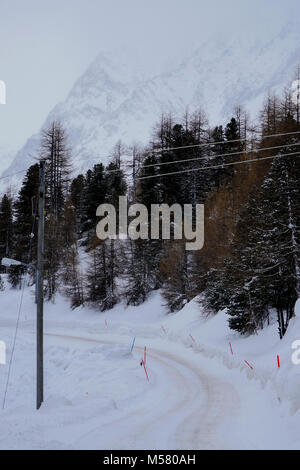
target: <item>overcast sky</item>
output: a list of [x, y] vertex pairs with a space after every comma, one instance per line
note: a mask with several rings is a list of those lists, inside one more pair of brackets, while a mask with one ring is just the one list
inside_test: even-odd
[[74, 82], [84, 71], [99, 52], [121, 47], [125, 47], [134, 55], [138, 49], [143, 52], [145, 64], [158, 72], [164, 62], [174, 60], [218, 32], [225, 32], [228, 36], [239, 35], [256, 34], [256, 30], [263, 31], [266, 36], [271, 35], [290, 19], [299, 17], [300, 8], [298, 0], [190, 0], [50, 0], [0, 0], [0, 80], [6, 81], [7, 91], [7, 105], [0, 105], [0, 147], [17, 150], [33, 132], [38, 131], [48, 113], [58, 101], [62, 100], [70, 90]]

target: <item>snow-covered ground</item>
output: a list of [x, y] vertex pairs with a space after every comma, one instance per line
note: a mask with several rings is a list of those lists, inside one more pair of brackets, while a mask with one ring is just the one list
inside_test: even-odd
[[[148, 301], [139, 307], [116, 306], [112, 311], [101, 313], [84, 307], [71, 311], [67, 300], [58, 295], [55, 304], [45, 304], [45, 400], [41, 410], [35, 411], [35, 308], [32, 291], [25, 289], [5, 408], [0, 410], [0, 449], [278, 449], [299, 449], [300, 405], [299, 391], [300, 381], [300, 365], [294, 365], [291, 360], [293, 340], [300, 339], [300, 320], [296, 316], [283, 340], [279, 341], [275, 323], [257, 335], [247, 338], [240, 337], [228, 329], [224, 312], [206, 319], [195, 300], [177, 314], [166, 314], [159, 292], [153, 293]], [[0, 293], [0, 339], [7, 344], [7, 365], [0, 365], [0, 386], [1, 408], [4, 393], [21, 295], [21, 291], [6, 290]], [[140, 364], [145, 345], [147, 349], [146, 362], [149, 380]], [[280, 357], [281, 367], [277, 368], [277, 353]], [[136, 338], [134, 349], [130, 352], [133, 338]], [[252, 371], [244, 360], [253, 366]]]

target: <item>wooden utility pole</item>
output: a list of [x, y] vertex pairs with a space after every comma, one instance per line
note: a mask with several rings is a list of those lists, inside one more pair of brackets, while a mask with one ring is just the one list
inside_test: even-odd
[[38, 224], [38, 236], [37, 259], [38, 280], [37, 289], [37, 409], [39, 409], [43, 401], [44, 384], [43, 375], [43, 285], [44, 251], [44, 224], [45, 202], [45, 161], [40, 161], [40, 178], [39, 193]]

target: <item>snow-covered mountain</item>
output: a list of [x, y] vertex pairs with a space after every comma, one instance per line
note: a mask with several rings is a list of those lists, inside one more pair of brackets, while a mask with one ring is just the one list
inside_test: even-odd
[[0, 147], [0, 174], [4, 171], [5, 171], [7, 167], [11, 164], [15, 156], [15, 152], [13, 150], [5, 148], [6, 147]]
[[[222, 36], [208, 40], [175, 65], [155, 76], [145, 72], [138, 62], [125, 56], [100, 54], [82, 76], [78, 79], [64, 102], [60, 103], [50, 112], [43, 127], [55, 119], [62, 120], [67, 130], [77, 172], [85, 170], [98, 161], [107, 162], [107, 156], [118, 139], [129, 145], [135, 142], [145, 143], [150, 136], [154, 125], [159, 119], [162, 112], [173, 112], [179, 116], [188, 106], [190, 110], [200, 107], [205, 110], [212, 125], [225, 122], [236, 104], [244, 104], [252, 114], [258, 111], [264, 97], [268, 91], [282, 88], [294, 79], [295, 70], [300, 60], [300, 27], [294, 24], [289, 24], [280, 32], [268, 40], [259, 38], [253, 31], [253, 37], [230, 39]], [[39, 144], [39, 133], [30, 138], [16, 156], [4, 175], [13, 173], [29, 166], [34, 160]]]

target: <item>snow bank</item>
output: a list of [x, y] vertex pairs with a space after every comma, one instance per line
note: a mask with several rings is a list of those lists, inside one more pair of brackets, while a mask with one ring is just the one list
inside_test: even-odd
[[[276, 320], [273, 318], [270, 325], [261, 330], [257, 334], [246, 337], [230, 330], [228, 326], [228, 317], [224, 310], [216, 315], [207, 317], [197, 299], [194, 299], [179, 312], [168, 317], [164, 323], [169, 339], [176, 341], [180, 340], [207, 357], [220, 359], [228, 368], [238, 368], [247, 375], [249, 379], [258, 379], [263, 387], [269, 382], [279, 401], [288, 401], [292, 415], [300, 409], [300, 365], [293, 364], [292, 359], [292, 345], [295, 340], [300, 340], [300, 300], [298, 299], [295, 310], [296, 316], [291, 321], [288, 329], [283, 339], [279, 339]], [[253, 370], [246, 364], [245, 360], [252, 366]], [[278, 367], [278, 355], [280, 367]]]

